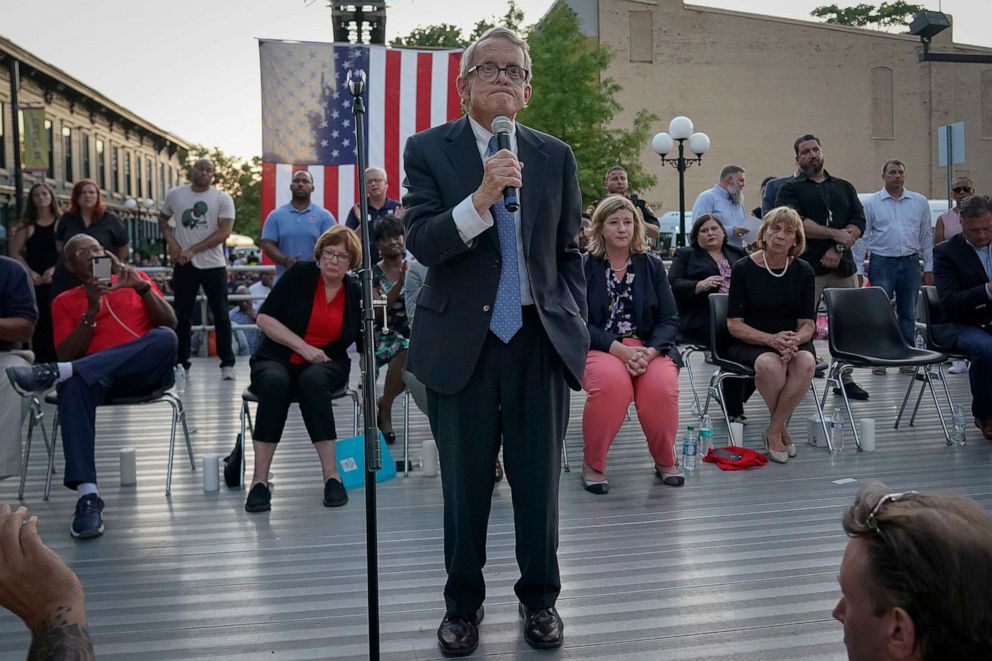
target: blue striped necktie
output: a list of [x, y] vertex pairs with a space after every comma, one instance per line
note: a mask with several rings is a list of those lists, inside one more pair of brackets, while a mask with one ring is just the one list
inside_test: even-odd
[[[502, 256], [500, 277], [489, 329], [504, 343], [508, 343], [522, 326], [522, 318], [516, 231], [513, 214], [505, 209], [505, 205], [500, 201], [489, 208], [497, 228]], [[487, 156], [493, 156], [498, 150], [495, 135], [490, 140]]]

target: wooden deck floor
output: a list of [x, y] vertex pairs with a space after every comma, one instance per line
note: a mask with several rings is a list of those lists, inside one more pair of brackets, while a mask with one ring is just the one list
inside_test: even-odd
[[[992, 507], [992, 446], [971, 427], [967, 446], [946, 448], [932, 404], [925, 399], [916, 426], [895, 431], [891, 427], [907, 381], [904, 375], [871, 376], [866, 370], [855, 375], [873, 396], [855, 405], [856, 413], [878, 419], [877, 452], [834, 455], [801, 443], [797, 460], [735, 474], [704, 464], [680, 490], [658, 485], [635, 417], [625, 425], [610, 454], [610, 493], [602, 498], [584, 492], [580, 484], [582, 395], [574, 396], [567, 445], [574, 471], [562, 475], [560, 557], [564, 586], [558, 606], [567, 626], [564, 648], [539, 654], [545, 659], [844, 659], [842, 631], [829, 616], [838, 596], [836, 576], [845, 541], [839, 518], [863, 479], [881, 478], [895, 489], [954, 490]], [[273, 467], [273, 509], [269, 514], [247, 515], [241, 489], [204, 493], [201, 479], [177, 453], [172, 496], [164, 497], [168, 407], [133, 407], [98, 414], [97, 461], [106, 508], [106, 535], [81, 544], [67, 535], [75, 494], [56, 484], [51, 501], [42, 502], [44, 451], [37, 444], [24, 503], [41, 518], [42, 535], [78, 573], [86, 590], [91, 629], [99, 659], [359, 659], [367, 657], [363, 491], [354, 489], [349, 505], [334, 511], [321, 507], [321, 472], [294, 410]], [[440, 658], [433, 635], [444, 611], [440, 480], [415, 474], [378, 485], [382, 658], [404, 660]], [[522, 640], [512, 586], [517, 577], [509, 488], [504, 482], [495, 489], [489, 539], [487, 612], [477, 657], [495, 659], [538, 658]], [[240, 394], [248, 379], [247, 361], [239, 362], [237, 382], [221, 382], [215, 361], [198, 358], [194, 365], [187, 398], [197, 460], [204, 452], [228, 452], [237, 432]], [[0, 612], [0, 659], [23, 659], [29, 638], [18, 619]], [[126, 445], [138, 448], [138, 486], [119, 487], [118, 450]], [[747, 407], [746, 445], [756, 448], [767, 414], [757, 394]], [[429, 434], [425, 417], [414, 410], [410, 432], [415, 451]], [[947, 377], [955, 399], [968, 406], [967, 375]], [[15, 503], [17, 479], [0, 480], [0, 502]], [[807, 398], [794, 419], [793, 434], [802, 433], [813, 406]], [[691, 396], [682, 373], [682, 427], [690, 421]], [[336, 404], [339, 426], [350, 426], [350, 407]], [[726, 438], [726, 430], [717, 423], [717, 439]], [[698, 373], [709, 373], [697, 355]]]

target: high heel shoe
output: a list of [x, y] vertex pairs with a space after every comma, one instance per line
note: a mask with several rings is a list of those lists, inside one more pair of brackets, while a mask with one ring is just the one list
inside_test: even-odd
[[766, 449], [766, 453], [771, 461], [782, 464], [787, 463], [789, 456], [787, 451], [771, 451], [769, 440], [766, 432], [763, 436]]
[[387, 432], [382, 429], [382, 418], [383, 410], [381, 407], [382, 398], [377, 399], [377, 425], [382, 436], [387, 445], [392, 445], [397, 441], [397, 437], [394, 431]]
[[792, 443], [785, 444], [787, 454], [789, 458], [793, 458], [797, 456], [797, 449], [796, 445], [793, 441]]

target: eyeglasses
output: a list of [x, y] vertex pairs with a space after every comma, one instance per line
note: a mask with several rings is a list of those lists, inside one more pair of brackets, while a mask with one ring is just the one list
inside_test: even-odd
[[951, 189], [955, 193], [971, 193], [972, 191], [972, 187], [955, 187]]
[[507, 80], [515, 84], [521, 84], [527, 81], [529, 77], [529, 71], [516, 65], [510, 65], [506, 67], [499, 67], [495, 63], [487, 62], [471, 67], [468, 71], [469, 75], [473, 72], [477, 73], [480, 80], [487, 83], [493, 83], [498, 79], [500, 72], [505, 73]]
[[887, 494], [881, 497], [866, 518], [865, 525], [881, 535], [881, 531], [877, 520], [877, 516], [882, 507], [887, 504], [897, 502], [911, 496], [919, 495], [919, 491], [906, 491]]
[[350, 261], [351, 257], [349, 253], [340, 253], [326, 250], [321, 252], [321, 258], [333, 263], [346, 263]]

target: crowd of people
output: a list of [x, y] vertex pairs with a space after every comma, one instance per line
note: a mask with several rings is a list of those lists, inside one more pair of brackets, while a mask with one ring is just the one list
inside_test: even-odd
[[[762, 438], [769, 459], [783, 465], [798, 454], [787, 424], [812, 380], [817, 362], [812, 342], [819, 299], [827, 287], [857, 287], [864, 254], [868, 254], [868, 277], [893, 299], [905, 342], [914, 343], [917, 291], [933, 282], [943, 305], [936, 327], [943, 343], [969, 355], [975, 425], [992, 440], [992, 197], [976, 194], [966, 177], [955, 182], [955, 204], [932, 230], [925, 198], [905, 189], [906, 165], [895, 159], [882, 165], [883, 188], [862, 206], [852, 184], [825, 171], [821, 140], [809, 133], [795, 139], [795, 174], [763, 180], [760, 219], [744, 207], [745, 168], [724, 166], [715, 186], [699, 194], [688, 245], [676, 252], [669, 272], [655, 250], [659, 223], [648, 205], [629, 190], [625, 168], [616, 165], [604, 175], [606, 194], [583, 224], [574, 155], [566, 144], [512, 121], [531, 95], [527, 43], [506, 28], [493, 28], [465, 50], [456, 86], [467, 115], [409, 138], [404, 156], [407, 192], [402, 202], [388, 198], [385, 172], [373, 166], [366, 178], [373, 248], [370, 262], [377, 308], [374, 368], [385, 371], [377, 421], [387, 442], [394, 442], [392, 403], [408, 387], [429, 418], [441, 461], [444, 502], [445, 616], [437, 632], [442, 653], [468, 655], [477, 648], [486, 587], [482, 575], [491, 492], [506, 470], [513, 494], [520, 609], [526, 643], [537, 649], [561, 646], [565, 628], [554, 606], [561, 586], [557, 560], [558, 485], [570, 390], [584, 390], [582, 484], [592, 495], [608, 494], [607, 454], [633, 402], [660, 485], [685, 485], [676, 451], [680, 345], [710, 345], [710, 296], [727, 295], [728, 358], [754, 370], [754, 378], [727, 385], [723, 401], [732, 420], [746, 422], [744, 406], [756, 389], [769, 412]], [[67, 486], [78, 494], [70, 533], [77, 538], [98, 537], [104, 529], [94, 458], [96, 407], [118, 394], [152, 395], [172, 386], [176, 366], [189, 370], [194, 322], [213, 324], [221, 379], [233, 380], [236, 355], [250, 355], [250, 388], [260, 400], [253, 434], [254, 468], [244, 508], [253, 513], [271, 510], [269, 469], [292, 402], [297, 402], [323, 471], [322, 504], [338, 508], [349, 501], [335, 459], [336, 426], [327, 398], [349, 382], [349, 347], [361, 341], [361, 293], [355, 272], [362, 262], [358, 206], [343, 225], [311, 200], [314, 180], [306, 169], [293, 173], [290, 202], [269, 214], [260, 245], [277, 272], [256, 277], [230, 274], [223, 247], [236, 219], [232, 198], [213, 186], [214, 165], [204, 157], [193, 164], [190, 183], [168, 191], [158, 221], [173, 272], [148, 275], [128, 263], [127, 233], [90, 179], [77, 182], [65, 215], [45, 183], [31, 188], [23, 224], [13, 236], [13, 260], [0, 258], [0, 359], [14, 388], [26, 395], [57, 388]], [[852, 635], [864, 632], [852, 616], [868, 597], [855, 578], [899, 551], [886, 531], [900, 524], [882, 514], [932, 501], [901, 495], [868, 499], [845, 518], [850, 543], [840, 578], [845, 595], [835, 613]], [[878, 590], [869, 597], [904, 629], [918, 626], [911, 648], [931, 634], [904, 594]], [[863, 401], [871, 395], [847, 376], [836, 394]], [[0, 421], [22, 415], [23, 403], [9, 399]], [[200, 288], [207, 298], [209, 318], [196, 320]], [[961, 514], [979, 528], [989, 523], [971, 511]], [[505, 203], [509, 188], [520, 192], [520, 206]]]

